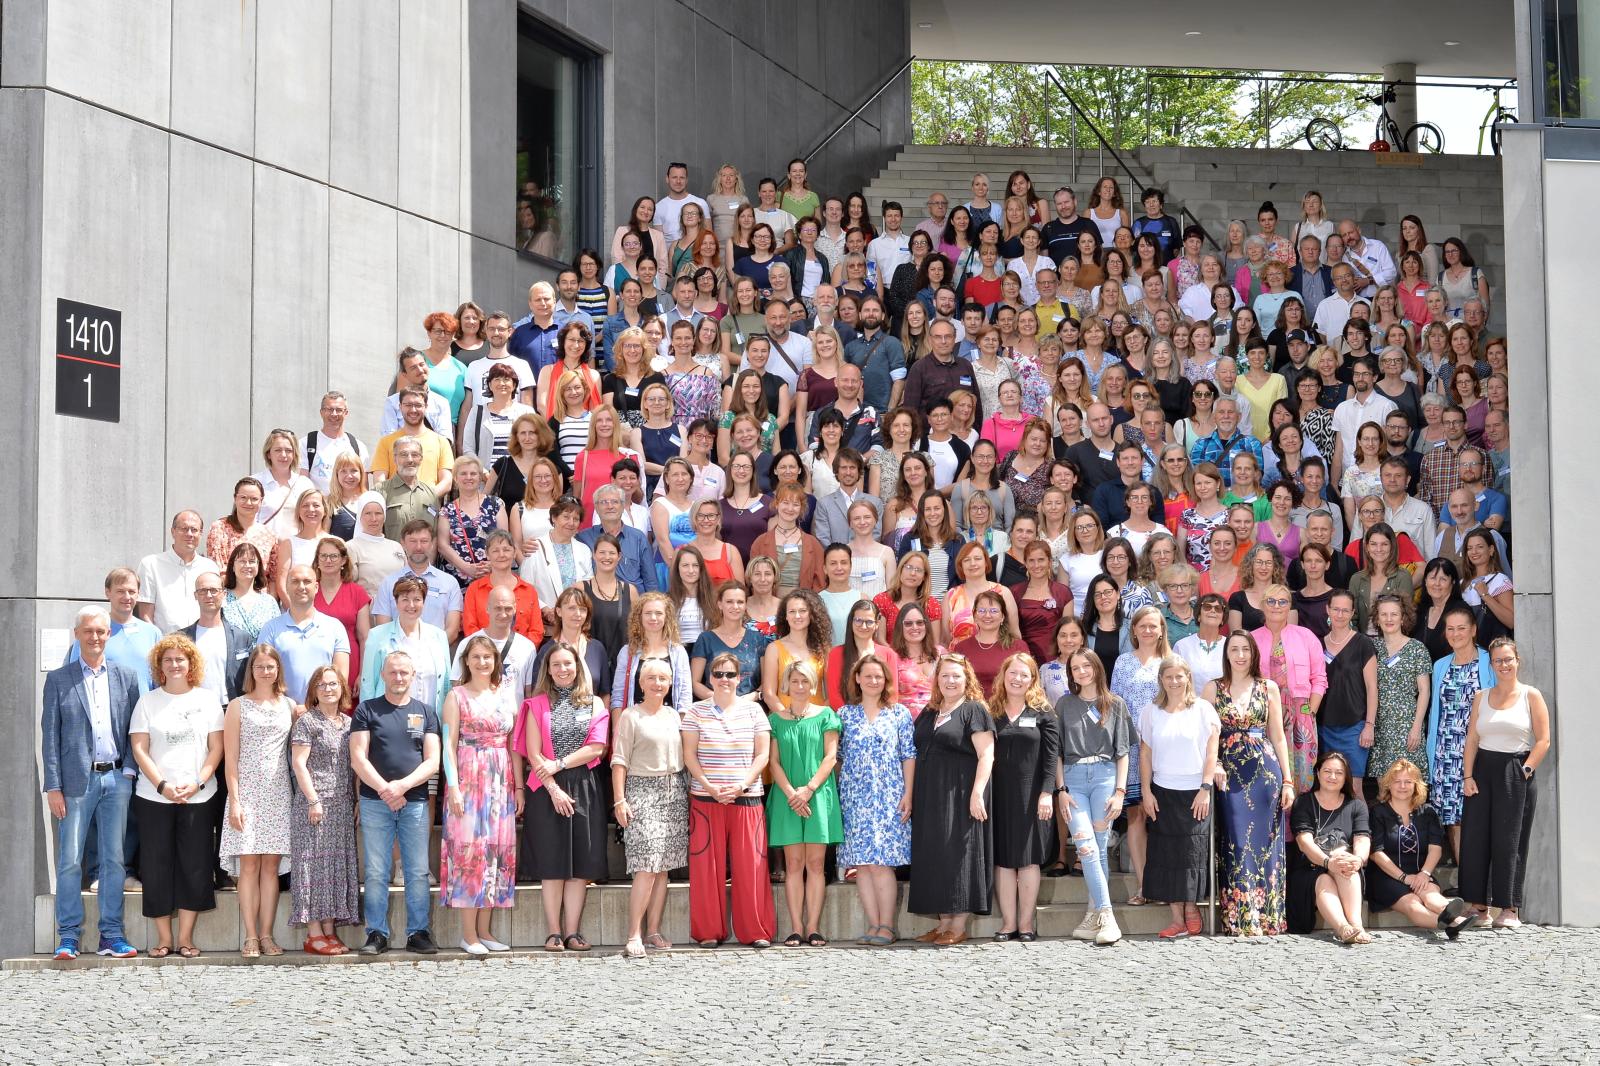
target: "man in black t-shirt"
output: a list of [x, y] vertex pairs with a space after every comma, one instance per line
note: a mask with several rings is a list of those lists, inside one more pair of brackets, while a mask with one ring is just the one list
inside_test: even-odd
[[428, 872], [429, 818], [428, 783], [440, 767], [440, 722], [437, 710], [410, 696], [415, 671], [410, 655], [397, 649], [385, 658], [382, 669], [384, 694], [359, 704], [352, 717], [349, 743], [351, 764], [358, 778], [364, 865], [364, 916], [368, 935], [361, 954], [380, 955], [389, 949], [388, 899], [393, 850], [398, 841], [404, 873], [408, 951], [424, 954], [438, 953], [429, 928], [430, 905]]
[[1047, 253], [1058, 267], [1066, 257], [1078, 258], [1077, 242], [1080, 233], [1087, 232], [1093, 234], [1098, 247], [1101, 235], [1093, 222], [1077, 214], [1075, 192], [1069, 187], [1063, 186], [1054, 192], [1053, 203], [1058, 216], [1041, 227]]
[[1114, 457], [1115, 442], [1112, 437], [1114, 419], [1109, 406], [1098, 402], [1090, 405], [1084, 418], [1086, 439], [1068, 448], [1068, 457], [1078, 464], [1080, 470], [1079, 499], [1085, 501], [1089, 500], [1100, 485], [1114, 480], [1119, 476]]

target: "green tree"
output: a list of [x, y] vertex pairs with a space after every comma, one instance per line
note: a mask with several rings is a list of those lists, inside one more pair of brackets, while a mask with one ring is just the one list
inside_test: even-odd
[[1123, 67], [917, 61], [912, 70], [912, 120], [917, 143], [988, 144], [1045, 147], [1095, 147], [1098, 142], [1082, 120], [1078, 120], [1049, 77], [1053, 72], [1113, 147], [1134, 148], [1144, 145], [1185, 145], [1227, 147], [1284, 147], [1299, 139], [1307, 119], [1320, 113], [1347, 123], [1369, 109], [1360, 98], [1364, 87], [1343, 82], [1267, 82], [1247, 80], [1271, 72], [1200, 70], [1160, 71]]

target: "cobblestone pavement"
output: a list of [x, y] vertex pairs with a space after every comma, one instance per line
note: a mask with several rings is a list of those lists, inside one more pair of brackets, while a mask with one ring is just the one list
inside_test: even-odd
[[0, 1063], [195, 1063], [496, 1062], [540, 1058], [563, 1062], [649, 1061], [802, 1063], [999, 1061], [1092, 1064], [1263, 1063], [1547, 1064], [1600, 1062], [1600, 930], [1527, 929], [1512, 933], [1474, 932], [1454, 945], [1430, 935], [1385, 931], [1372, 946], [1345, 949], [1322, 936], [1253, 943], [1209, 939], [1165, 945], [1142, 939], [1104, 950], [1068, 941], [871, 951], [857, 948], [685, 951], [633, 963], [611, 955], [416, 962], [396, 952], [377, 964], [307, 966], [160, 965], [0, 973], [0, 996], [10, 1019], [0, 1030]]

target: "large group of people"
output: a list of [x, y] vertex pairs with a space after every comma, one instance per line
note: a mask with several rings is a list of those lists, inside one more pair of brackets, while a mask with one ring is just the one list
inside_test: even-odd
[[[1116, 905], [1168, 904], [1167, 940], [1196, 934], [1212, 897], [1227, 934], [1267, 936], [1326, 925], [1346, 944], [1366, 943], [1369, 907], [1456, 934], [1477, 920], [1519, 924], [1537, 768], [1551, 747], [1541, 694], [1519, 680], [1510, 546], [1507, 342], [1489, 331], [1489, 280], [1454, 236], [1436, 245], [1410, 215], [1391, 249], [1307, 192], [1293, 226], [1265, 203], [1255, 222], [1228, 221], [1220, 250], [1199, 227], [1179, 228], [1153, 188], [1131, 212], [1113, 179], [1044, 196], [1017, 170], [996, 200], [982, 174], [963, 203], [936, 192], [913, 227], [902, 204], [819, 194], [798, 159], [748, 197], [738, 169], [722, 166], [701, 198], [674, 162], [662, 197], [640, 196], [603, 254], [586, 248], [514, 318], [471, 302], [433, 313], [364, 406], [381, 411], [381, 438], [362, 442], [345, 428], [352, 399], [330, 391], [310, 432], [273, 431], [221, 517], [181, 510], [167, 549], [106, 576], [106, 601], [78, 611], [73, 651], [44, 687], [42, 784], [58, 826], [55, 957], [80, 953], [84, 882], [99, 882], [99, 953], [127, 957], [122, 893], [135, 882], [158, 932], [149, 954], [198, 956], [193, 928], [221, 885], [238, 888], [245, 957], [282, 954], [272, 935], [283, 876], [306, 953], [343, 954], [340, 927], [363, 926], [368, 955], [390, 950], [389, 885], [404, 885], [405, 948], [431, 954], [431, 899], [460, 910], [461, 948], [478, 956], [507, 950], [490, 927], [522, 882], [540, 884], [549, 952], [583, 951], [586, 887], [609, 877], [608, 836], [619, 827], [632, 884], [626, 956], [663, 949], [668, 876], [687, 868], [692, 940], [770, 946], [779, 933], [771, 883], [781, 879], [791, 945], [818, 946], [829, 877], [855, 883], [868, 946], [895, 943], [901, 892], [939, 946], [967, 940], [971, 916], [1000, 912], [999, 941], [1033, 941], [1042, 876], [1083, 876], [1090, 904], [1074, 938], [1116, 943]], [[1133, 887], [1114, 902], [1119, 863]]]

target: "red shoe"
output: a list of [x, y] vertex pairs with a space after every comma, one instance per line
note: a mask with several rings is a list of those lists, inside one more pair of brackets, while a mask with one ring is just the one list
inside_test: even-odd
[[1202, 932], [1202, 920], [1198, 913], [1191, 917], [1186, 916], [1185, 922], [1188, 934], [1192, 936], [1199, 936]]
[[1174, 922], [1159, 933], [1159, 939], [1165, 941], [1173, 941], [1186, 938], [1190, 935], [1187, 925], [1182, 922]]

